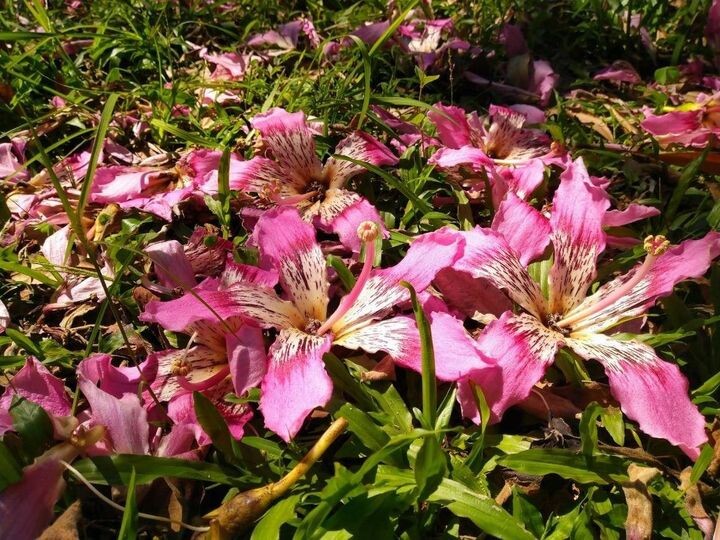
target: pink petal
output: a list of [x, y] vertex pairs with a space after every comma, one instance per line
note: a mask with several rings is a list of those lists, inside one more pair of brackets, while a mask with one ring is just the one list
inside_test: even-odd
[[374, 23], [366, 23], [352, 32], [352, 35], [356, 36], [362, 40], [366, 45], [372, 45], [386, 32], [389, 27], [390, 23], [389, 21], [382, 21]]
[[523, 104], [515, 104], [508, 107], [511, 109], [522, 114], [525, 116], [527, 124], [540, 124], [545, 122], [546, 118], [545, 112], [543, 110], [531, 105]]
[[[639, 316], [649, 309], [660, 298], [666, 296], [672, 292], [676, 284], [687, 279], [703, 276], [714, 259], [720, 256], [720, 233], [712, 231], [700, 240], [688, 240], [672, 248], [657, 258], [645, 277], [638, 282], [632, 289], [608, 306], [585, 318], [573, 327], [576, 329], [588, 329], [599, 331], [610, 328], [622, 320]], [[578, 312], [596, 304], [630, 280], [640, 265], [638, 265], [627, 273], [605, 284], [576, 308]]]
[[243, 395], [251, 388], [259, 386], [267, 369], [267, 357], [262, 332], [257, 328], [248, 325], [244, 325], [233, 333], [226, 333], [226, 347], [228, 354], [231, 375], [235, 393], [239, 396]]
[[665, 145], [675, 143], [691, 146], [701, 146], [706, 144], [711, 132], [702, 126], [702, 109], [688, 111], [673, 111], [665, 114], [657, 115], [645, 109], [645, 119], [640, 126], [654, 136], [660, 143]]
[[[200, 183], [205, 179], [207, 175], [217, 170], [222, 156], [222, 152], [218, 150], [202, 149], [196, 149], [191, 151], [180, 159], [177, 165], [178, 168], [192, 177], [194, 181]], [[233, 153], [233, 157], [238, 158]]]
[[297, 434], [307, 416], [317, 407], [324, 406], [330, 399], [333, 387], [332, 382], [325, 370], [322, 358], [332, 345], [331, 336], [316, 337], [294, 329], [283, 329], [270, 349], [270, 360], [267, 373], [262, 382], [260, 408], [264, 416], [266, 427], [288, 442]]
[[[492, 186], [493, 190], [493, 201], [495, 205], [499, 205], [507, 191], [514, 192], [521, 200], [527, 200], [544, 180], [545, 164], [541, 158], [533, 158], [512, 168], [503, 168], [499, 172], [503, 180], [503, 182], [494, 181]], [[504, 182], [506, 186], [501, 185]]]
[[440, 270], [452, 266], [461, 254], [464, 241], [457, 233], [448, 229], [440, 229], [434, 232], [421, 235], [413, 241], [405, 256], [397, 265], [385, 269], [372, 271], [368, 280], [356, 301], [345, 314], [332, 328], [338, 335], [351, 328], [361, 325], [374, 319], [381, 318], [396, 306], [408, 301], [410, 297], [407, 289], [400, 284], [401, 281], [409, 282], [417, 292], [421, 292], [427, 288]]
[[8, 310], [5, 304], [0, 300], [0, 333], [3, 333], [11, 322], [11, 318]]
[[637, 421], [642, 431], [654, 437], [662, 438], [681, 448], [695, 460], [699, 454], [698, 447], [707, 441], [704, 418], [689, 398], [687, 381], [676, 365], [660, 360], [651, 347], [636, 341], [621, 341], [602, 334], [582, 334], [567, 340], [567, 344], [583, 358], [597, 360], [602, 363], [608, 376], [612, 394], [618, 400], [624, 413], [633, 420]]
[[231, 255], [226, 262], [226, 266], [221, 276], [221, 280], [224, 287], [228, 287], [237, 282], [244, 282], [251, 283], [271, 288], [278, 284], [279, 276], [275, 269], [271, 269], [267, 270], [259, 267], [233, 262]]
[[511, 58], [517, 56], [525, 54], [528, 52], [528, 47], [522, 32], [519, 26], [511, 24], [505, 24], [501, 30], [500, 41], [505, 47], [507, 56]]
[[533, 61], [533, 77], [529, 89], [539, 95], [541, 105], [546, 106], [549, 101], [554, 89], [560, 77], [554, 71], [549, 62], [542, 60]]
[[11, 384], [7, 386], [0, 400], [0, 410], [8, 411], [15, 395], [26, 399], [42, 407], [49, 415], [61, 417], [71, 415], [71, 402], [67, 395], [63, 382], [51, 374], [43, 364], [33, 357], [28, 357], [25, 364], [11, 380]]
[[448, 268], [438, 273], [433, 283], [436, 288], [441, 292], [446, 303], [453, 308], [458, 310], [469, 318], [478, 315], [490, 314], [499, 317], [506, 311], [512, 310], [512, 303], [505, 294], [486, 279], [473, 277], [468, 273], [459, 271], [453, 268]]
[[472, 146], [464, 146], [457, 149], [447, 148], [442, 148], [430, 158], [429, 163], [436, 165], [442, 169], [454, 168], [463, 165], [469, 166], [475, 170], [480, 170], [490, 166], [494, 166], [494, 162], [481, 150]]
[[588, 174], [581, 158], [569, 164], [561, 176], [561, 182], [554, 196], [552, 213], [550, 222], [553, 230], [554, 262], [549, 274], [550, 296], [550, 310], [557, 313], [565, 313], [574, 307], [584, 299], [588, 288], [596, 276], [596, 260], [605, 248], [605, 234], [602, 227], [605, 213], [610, 204], [605, 191], [594, 184]]
[[119, 398], [128, 393], [136, 395], [139, 385], [144, 381], [151, 381], [156, 375], [156, 366], [148, 359], [137, 366], [117, 367], [112, 364], [110, 354], [92, 354], [77, 366], [77, 373], [95, 384], [99, 384], [101, 390]]
[[89, 201], [97, 203], [119, 203], [133, 199], [155, 187], [167, 183], [167, 179], [162, 172], [152, 168], [113, 166], [108, 167], [100, 167], [96, 170]]
[[435, 368], [437, 378], [444, 381], [457, 381], [472, 373], [477, 375], [480, 371], [495, 370], [494, 362], [482, 353], [478, 344], [468, 333], [465, 329], [462, 322], [449, 314], [441, 312], [435, 312], [430, 315], [435, 358]]
[[0, 493], [0, 522], [3, 526], [0, 530], [0, 540], [34, 540], [39, 537], [52, 520], [54, 513], [54, 507], [63, 491], [65, 486], [63, 478], [64, 468], [57, 459], [46, 459], [38, 461], [24, 469], [22, 479], [18, 482], [9, 486]]
[[145, 247], [145, 253], [151, 258], [154, 263], [155, 271], [161, 285], [172, 289], [178, 287], [188, 290], [193, 288], [196, 284], [195, 277], [192, 267], [184, 252], [183, 247], [178, 241], [174, 240], [153, 243]]
[[509, 191], [497, 210], [492, 223], [492, 229], [503, 235], [509, 245], [519, 257], [521, 263], [525, 266], [537, 259], [543, 254], [550, 242], [551, 230], [549, 220], [538, 211]]
[[642, 82], [642, 80], [640, 76], [632, 65], [625, 61], [614, 61], [613, 64], [595, 74], [593, 78], [595, 80], [607, 80], [617, 82], [622, 82], [632, 84], [638, 84]]
[[360, 252], [361, 243], [357, 234], [358, 226], [364, 221], [370, 221], [380, 226], [384, 236], [386, 237], [387, 233], [382, 219], [377, 210], [370, 202], [363, 198], [357, 198], [349, 205], [344, 207], [328, 224], [330, 229], [338, 235], [342, 244], [356, 253]]
[[[355, 160], [365, 162], [375, 166], [391, 166], [397, 164], [398, 159], [387, 147], [366, 133], [356, 131], [338, 143], [335, 149], [335, 155], [346, 156]], [[329, 189], [344, 187], [351, 178], [366, 171], [366, 167], [348, 161], [332, 157], [327, 160], [324, 170], [329, 180]]]
[[17, 145], [11, 142], [0, 144], [0, 178], [3, 182], [14, 183], [28, 178], [28, 174], [23, 164], [24, 159], [22, 153], [18, 151]]
[[632, 203], [622, 211], [618, 210], [611, 210], [607, 211], [603, 219], [603, 227], [618, 227], [644, 219], [660, 215], [660, 210], [654, 207]]
[[545, 328], [538, 320], [525, 314], [516, 316], [508, 311], [499, 319], [490, 323], [481, 334], [477, 342], [478, 350], [492, 361], [495, 368], [486, 369], [471, 373], [458, 383], [458, 398], [464, 416], [479, 424], [481, 419], [472, 393], [471, 382], [480, 387], [491, 410], [490, 422], [497, 422], [509, 407], [527, 398], [533, 387], [543, 376], [547, 368], [553, 361], [559, 345], [562, 341], [562, 336]]
[[457, 149], [466, 146], [473, 146], [471, 138], [471, 130], [467, 120], [465, 111], [459, 107], [453, 106], [446, 106], [437, 102], [427, 114], [427, 116], [436, 127], [438, 136], [443, 145], [449, 148]]
[[259, 220], [254, 231], [254, 238], [260, 249], [262, 266], [274, 268], [279, 272], [280, 284], [288, 294], [299, 311], [308, 319], [323, 321], [327, 314], [329, 284], [325, 259], [316, 240], [315, 229], [301, 219], [294, 207], [279, 207], [265, 213]]
[[530, 276], [516, 254], [502, 235], [490, 229], [477, 227], [469, 232], [456, 233], [464, 238], [466, 243], [464, 253], [454, 266], [456, 270], [470, 274], [473, 278], [485, 278], [494, 286], [505, 291], [514, 301], [529, 312], [539, 316], [545, 312], [545, 300], [537, 284]]
[[308, 125], [304, 112], [289, 113], [282, 108], [273, 108], [267, 112], [255, 116], [251, 121], [252, 126], [260, 132], [263, 143], [269, 150], [273, 159], [285, 170], [287, 174], [298, 179], [307, 180], [321, 177], [321, 164], [316, 154], [315, 144], [313, 134]]
[[78, 378], [78, 385], [90, 406], [93, 425], [104, 425], [107, 429], [106, 436], [110, 439], [114, 452], [146, 455], [149, 450], [149, 425], [147, 419], [147, 412], [142, 406], [137, 396], [133, 394], [126, 394], [121, 398], [117, 398], [99, 388], [91, 381], [80, 374]]
[[61, 267], [66, 266], [66, 262], [68, 253], [68, 245], [71, 233], [70, 226], [65, 226], [46, 238], [41, 248], [41, 252], [48, 262], [55, 266]]

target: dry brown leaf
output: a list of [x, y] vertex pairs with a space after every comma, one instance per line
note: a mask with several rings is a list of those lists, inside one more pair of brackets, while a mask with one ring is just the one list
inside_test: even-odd
[[82, 516], [81, 511], [81, 502], [77, 500], [63, 512], [63, 513], [51, 526], [46, 529], [39, 538], [39, 540], [78, 540], [79, 538], [77, 527], [78, 522]]
[[714, 526], [713, 521], [704, 509], [700, 493], [696, 483], [690, 483], [690, 479], [692, 472], [692, 467], [687, 467], [680, 473], [681, 488], [685, 493], [685, 508], [700, 529], [704, 534], [706, 540], [712, 538]]
[[576, 118], [582, 123], [589, 126], [609, 142], [614, 142], [615, 140], [611, 130], [602, 119], [594, 115], [584, 112], [575, 112], [568, 109], [567, 113]]
[[628, 466], [629, 481], [622, 486], [626, 498], [628, 509], [626, 524], [626, 539], [631, 540], [649, 540], [652, 535], [652, 500], [647, 488], [647, 483], [660, 473], [658, 469], [651, 467], [643, 467], [633, 463]]
[[627, 132], [633, 134], [637, 134], [638, 132], [637, 128], [630, 122], [619, 112], [612, 106], [607, 104], [603, 104], [606, 109], [610, 112], [615, 119], [623, 128]]

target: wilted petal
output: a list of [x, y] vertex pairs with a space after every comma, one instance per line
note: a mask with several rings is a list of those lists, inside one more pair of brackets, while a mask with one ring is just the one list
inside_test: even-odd
[[33, 357], [28, 357], [24, 366], [16, 373], [0, 398], [0, 409], [8, 412], [15, 396], [22, 397], [40, 406], [51, 416], [68, 416], [71, 412], [71, 402], [66, 393], [63, 382], [51, 374], [45, 366]]
[[457, 149], [443, 147], [430, 158], [429, 163], [436, 165], [442, 169], [447, 169], [462, 166], [468, 166], [475, 170], [482, 170], [486, 167], [492, 167], [495, 162], [480, 149], [472, 146], [464, 146]]
[[323, 321], [327, 314], [329, 284], [325, 259], [316, 240], [315, 229], [301, 219], [294, 207], [281, 207], [266, 212], [259, 220], [254, 230], [254, 238], [260, 249], [261, 261], [265, 267], [275, 268], [279, 271], [280, 283], [300, 312], [308, 319]]
[[[339, 156], [346, 156], [352, 159], [368, 163], [375, 166], [388, 166], [395, 165], [398, 161], [397, 157], [384, 145], [366, 133], [356, 131], [338, 143], [335, 149], [335, 154]], [[329, 180], [329, 189], [344, 187], [351, 178], [366, 171], [365, 166], [331, 156], [327, 161], [323, 172]]]
[[35, 540], [51, 522], [54, 514], [54, 507], [66, 485], [63, 479], [64, 467], [57, 459], [44, 459], [36, 462], [23, 470], [23, 476], [20, 481], [5, 488], [0, 494], [0, 540]]
[[0, 179], [8, 183], [15, 183], [19, 181], [27, 179], [28, 174], [23, 164], [23, 157], [22, 153], [18, 151], [18, 145], [12, 142], [7, 143], [0, 143]]
[[609, 66], [596, 73], [593, 78], [595, 80], [605, 80], [633, 84], [638, 84], [642, 82], [642, 79], [633, 66], [629, 63], [623, 60], [619, 60], [614, 62]]
[[471, 373], [458, 383], [458, 398], [464, 415], [476, 423], [480, 423], [480, 414], [475, 403], [471, 383], [477, 385], [483, 393], [491, 411], [491, 422], [497, 422], [509, 407], [527, 398], [533, 387], [543, 376], [547, 368], [553, 361], [559, 345], [562, 341], [562, 336], [545, 328], [538, 320], [525, 314], [516, 316], [509, 312], [487, 326], [478, 339], [478, 350], [491, 360], [492, 367]]
[[255, 116], [251, 121], [252, 126], [261, 133], [263, 144], [271, 151], [271, 156], [284, 170], [287, 175], [300, 181], [309, 181], [314, 178], [319, 178], [321, 174], [321, 164], [316, 154], [315, 144], [313, 134], [307, 123], [304, 112], [290, 113], [280, 108], [273, 108], [267, 112]]
[[323, 356], [331, 347], [332, 341], [329, 335], [319, 337], [310, 335], [295, 329], [283, 329], [270, 349], [270, 360], [267, 372], [262, 382], [260, 408], [265, 418], [265, 426], [287, 442], [294, 437], [301, 427], [303, 422], [313, 409], [326, 404], [331, 397], [333, 384], [324, 367]]
[[[644, 277], [632, 289], [609, 305], [585, 317], [572, 327], [576, 330], [583, 329], [598, 332], [615, 325], [623, 319], [637, 317], [649, 309], [658, 299], [671, 293], [678, 282], [704, 275], [714, 259], [720, 256], [720, 233], [712, 231], [700, 240], [688, 240], [671, 248], [655, 260]], [[634, 269], [602, 286], [574, 310], [567, 315], [583, 311], [600, 302], [633, 278], [640, 265], [638, 264]]]
[[70, 225], [67, 225], [46, 238], [41, 247], [41, 252], [50, 264], [60, 267], [65, 267], [68, 253], [68, 245], [71, 233]]
[[97, 168], [93, 182], [90, 197], [91, 202], [100, 203], [123, 202], [134, 199], [150, 190], [167, 183], [167, 174], [154, 168], [138, 167], [111, 166]]
[[405, 256], [397, 265], [385, 269], [372, 271], [358, 298], [345, 314], [333, 327], [333, 332], [339, 336], [374, 319], [381, 318], [395, 307], [409, 300], [409, 291], [399, 283], [405, 281], [411, 284], [418, 293], [426, 289], [439, 271], [453, 265], [461, 253], [463, 244], [463, 238], [448, 229], [442, 229], [417, 237], [412, 243]]
[[551, 228], [548, 219], [535, 209], [512, 192], [509, 191], [497, 210], [492, 223], [492, 229], [500, 233], [519, 257], [521, 263], [525, 266], [542, 255], [550, 242]]
[[154, 263], [156, 276], [157, 275], [161, 285], [170, 288], [180, 287], [187, 290], [192, 289], [196, 284], [194, 273], [191, 265], [185, 254], [183, 247], [178, 241], [174, 240], [153, 243], [145, 247], [145, 252]]
[[446, 106], [437, 102], [427, 114], [428, 117], [435, 126], [437, 130], [438, 137], [445, 147], [456, 149], [466, 146], [472, 146], [471, 131], [467, 120], [465, 111], [459, 107], [455, 106]]
[[702, 127], [702, 109], [686, 111], [674, 111], [660, 115], [656, 115], [648, 110], [644, 110], [645, 120], [641, 123], [641, 127], [651, 134], [661, 143], [665, 145], [675, 143], [691, 146], [702, 146], [707, 144], [711, 131]]
[[121, 398], [117, 398], [99, 389], [96, 385], [81, 374], [78, 378], [78, 384], [90, 407], [92, 424], [105, 426], [113, 449], [116, 453], [147, 454], [149, 449], [149, 425], [147, 419], [147, 412], [142, 406], [137, 396], [132, 394], [126, 394]]
[[681, 448], [694, 460], [699, 454], [698, 447], [707, 441], [704, 418], [690, 399], [688, 393], [689, 385], [677, 366], [659, 359], [651, 347], [636, 341], [621, 341], [602, 334], [574, 334], [567, 341], [567, 345], [583, 358], [597, 360], [603, 365], [608, 376], [612, 394], [620, 404], [623, 411], [629, 418], [636, 421], [644, 432], [654, 437], [662, 438]]
[[8, 310], [5, 304], [0, 300], [0, 333], [4, 332], [11, 321], [10, 315]]
[[78, 374], [83, 376], [93, 383], [99, 385], [100, 389], [118, 398], [127, 393], [135, 394], [143, 380], [150, 381], [156, 376], [157, 366], [151, 360], [146, 360], [137, 366], [117, 367], [111, 363], [112, 357], [108, 354], [98, 354], [92, 355], [80, 362], [77, 368]]
[[561, 176], [561, 181], [553, 200], [553, 208], [550, 222], [553, 230], [554, 262], [549, 274], [550, 296], [550, 310], [557, 313], [564, 313], [573, 308], [584, 299], [588, 288], [596, 276], [596, 266], [597, 258], [605, 248], [605, 234], [602, 227], [604, 218], [609, 202], [606, 192], [594, 184], [588, 174], [581, 158], [569, 164]]
[[555, 87], [559, 79], [559, 75], [555, 73], [550, 63], [544, 60], [538, 60], [533, 62], [533, 78], [528, 89], [538, 94], [541, 106], [546, 106], [549, 102]]
[[230, 373], [232, 379], [234, 390], [237, 395], [242, 395], [251, 388], [259, 386], [267, 369], [267, 357], [262, 333], [260, 329], [248, 325], [244, 325], [232, 333], [226, 333], [226, 348], [229, 359]]
[[464, 236], [466, 243], [464, 253], [460, 260], [454, 265], [454, 269], [467, 273], [476, 278], [485, 278], [496, 287], [503, 290], [518, 304], [529, 312], [539, 316], [545, 311], [545, 300], [538, 286], [528, 273], [516, 254], [502, 235], [490, 229], [477, 227], [470, 231], [462, 233], [455, 233]]
[[618, 227], [644, 219], [656, 216], [660, 214], [660, 210], [654, 207], [633, 203], [622, 211], [618, 210], [613, 210], [607, 211], [603, 219], [603, 226], [608, 227]]

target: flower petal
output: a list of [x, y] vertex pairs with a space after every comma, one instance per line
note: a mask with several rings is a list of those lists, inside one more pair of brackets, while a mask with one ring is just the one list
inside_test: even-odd
[[99, 388], [91, 381], [81, 374], [78, 377], [78, 385], [89, 404], [91, 411], [91, 417], [94, 425], [104, 425], [107, 429], [106, 436], [111, 440], [114, 451], [118, 453], [147, 454], [149, 450], [149, 425], [147, 419], [147, 412], [142, 406], [137, 396], [132, 394], [126, 394], [121, 398], [117, 398]]
[[[624, 319], [628, 319], [640, 316], [660, 298], [666, 296], [672, 292], [676, 284], [687, 279], [700, 277], [705, 274], [713, 260], [720, 255], [720, 233], [712, 231], [701, 239], [685, 241], [659, 256], [647, 273], [632, 289], [608, 306], [588, 316], [572, 327], [576, 330], [599, 332], [614, 326]], [[610, 295], [631, 279], [640, 266], [639, 264], [631, 271], [603, 285], [573, 311], [578, 312], [588, 308]]]
[[331, 397], [333, 384], [324, 367], [323, 356], [331, 347], [332, 341], [329, 335], [319, 337], [306, 334], [295, 329], [283, 329], [270, 349], [270, 360], [267, 372], [262, 382], [260, 408], [265, 418], [265, 426], [287, 442], [293, 438], [301, 428], [303, 422], [313, 409], [326, 404]]
[[435, 358], [435, 369], [437, 378], [444, 381], [456, 381], [472, 373], [483, 371], [487, 368], [493, 369], [494, 361], [492, 361], [481, 352], [477, 342], [472, 338], [464, 327], [462, 322], [448, 313], [435, 312], [430, 315]]
[[463, 237], [448, 229], [441, 229], [434, 232], [421, 235], [413, 241], [405, 256], [397, 265], [385, 269], [372, 271], [368, 280], [357, 299], [345, 314], [333, 327], [334, 335], [339, 336], [374, 319], [381, 318], [396, 306], [409, 300], [409, 291], [399, 283], [405, 281], [411, 284], [417, 292], [421, 292], [428, 287], [439, 271], [453, 265], [462, 252]]
[[273, 108], [266, 112], [255, 116], [251, 121], [252, 126], [261, 133], [263, 144], [271, 151], [271, 157], [292, 177], [298, 180], [309, 181], [313, 178], [319, 178], [321, 174], [321, 164], [316, 154], [316, 149], [313, 134], [308, 125], [304, 112], [290, 113], [281, 108]]
[[170, 240], [151, 244], [145, 247], [145, 252], [154, 263], [156, 276], [157, 275], [161, 285], [170, 288], [182, 287], [187, 290], [192, 289], [196, 284], [194, 273], [191, 265], [185, 254], [183, 247], [177, 240]]
[[474, 317], [478, 315], [490, 314], [499, 317], [506, 311], [512, 310], [512, 303], [503, 292], [486, 279], [473, 277], [468, 273], [459, 271], [453, 268], [448, 268], [439, 272], [434, 281], [434, 285], [442, 294], [443, 298], [448, 305], [469, 317]]
[[455, 233], [461, 235], [467, 240], [463, 256], [454, 266], [455, 270], [465, 272], [476, 278], [485, 278], [496, 287], [502, 289], [518, 304], [534, 315], [541, 316], [545, 310], [545, 300], [540, 290], [506, 240], [502, 235], [490, 229], [477, 227], [469, 232]]
[[605, 213], [610, 204], [606, 192], [594, 184], [588, 174], [581, 158], [570, 164], [561, 176], [561, 182], [555, 194], [550, 222], [553, 230], [554, 262], [549, 274], [550, 296], [550, 310], [555, 313], [565, 313], [581, 302], [585, 297], [588, 288], [596, 276], [596, 260], [605, 248], [605, 234], [602, 229]]
[[465, 111], [459, 107], [455, 106], [447, 106], [437, 102], [427, 114], [427, 116], [436, 128], [438, 137], [444, 146], [456, 149], [465, 146], [472, 146], [471, 131], [467, 120]]
[[642, 430], [653, 437], [662, 438], [680, 447], [691, 457], [696, 458], [699, 454], [698, 447], [707, 441], [704, 418], [689, 398], [687, 381], [677, 366], [659, 359], [651, 347], [637, 341], [621, 341], [602, 334], [574, 334], [566, 343], [583, 358], [597, 360], [603, 365], [608, 376], [612, 394], [619, 402], [624, 413], [633, 420], [637, 421]]
[[[325, 226], [338, 235], [342, 244], [356, 253], [360, 252], [361, 243], [357, 234], [358, 226], [364, 221], [370, 221], [377, 224], [383, 232], [383, 236], [388, 236], [383, 221], [375, 207], [368, 201], [355, 193], [344, 190], [335, 190], [323, 203], [332, 202], [333, 215], [330, 215], [329, 208], [326, 208], [326, 204], [321, 204], [321, 228]], [[342, 197], [344, 206], [337, 204], [338, 193], [347, 194], [351, 197]]]
[[492, 229], [500, 233], [519, 257], [524, 267], [541, 256], [550, 242], [551, 229], [548, 219], [535, 209], [512, 192], [509, 191], [497, 210], [492, 223]]
[[509, 407], [527, 398], [533, 387], [543, 376], [547, 368], [553, 361], [559, 345], [562, 340], [562, 336], [545, 328], [538, 320], [525, 314], [516, 316], [507, 311], [501, 318], [490, 323], [481, 334], [477, 342], [478, 350], [491, 360], [492, 367], [472, 372], [458, 383], [458, 397], [464, 416], [479, 424], [481, 419], [473, 395], [471, 383], [477, 385], [482, 391], [491, 411], [490, 422], [497, 422]]
[[234, 332], [226, 334], [226, 348], [229, 359], [230, 371], [235, 393], [240, 396], [252, 388], [259, 386], [267, 369], [267, 357], [262, 332], [257, 328], [248, 325], [244, 325]]
[[633, 203], [623, 210], [613, 210], [607, 211], [603, 219], [603, 226], [608, 227], [619, 227], [625, 225], [644, 219], [660, 215], [660, 210], [654, 207]]
[[324, 320], [327, 314], [329, 284], [325, 259], [317, 242], [315, 230], [311, 225], [303, 221], [294, 208], [282, 207], [266, 212], [259, 220], [254, 231], [254, 237], [260, 249], [261, 261], [264, 267], [276, 268], [279, 272], [280, 284], [290, 297], [297, 308], [307, 319]]
[[[157, 363], [158, 368], [156, 377], [151, 386], [158, 399], [162, 401], [169, 401], [179, 393], [184, 392], [182, 384], [185, 380], [194, 385], [208, 381], [212, 382], [214, 377], [221, 376], [223, 372], [227, 373], [228, 359], [224, 350], [221, 354], [205, 346], [200, 345], [185, 349], [169, 349], [151, 354], [153, 361]], [[183, 374], [183, 382], [178, 378], [179, 373]], [[183, 372], [178, 371], [182, 366]]]
[[[335, 149], [335, 155], [346, 156], [355, 160], [365, 162], [377, 166], [394, 166], [398, 161], [397, 157], [384, 145], [366, 133], [356, 131], [338, 143]], [[351, 178], [366, 171], [364, 166], [330, 156], [324, 168], [324, 173], [329, 180], [329, 189], [344, 187]]]
[[92, 355], [80, 362], [77, 368], [77, 373], [82, 375], [92, 382], [99, 385], [100, 389], [118, 398], [127, 393], [137, 393], [139, 386], [143, 380], [150, 381], [156, 377], [157, 365], [150, 360], [143, 361], [138, 367], [117, 367], [112, 364], [110, 355], [97, 353]]
[[441, 169], [449, 169], [464, 165], [470, 166], [473, 170], [482, 170], [486, 167], [490, 167], [494, 166], [493, 160], [484, 153], [481, 149], [466, 145], [457, 149], [445, 147], [436, 152], [430, 159], [428, 163], [436, 165]]

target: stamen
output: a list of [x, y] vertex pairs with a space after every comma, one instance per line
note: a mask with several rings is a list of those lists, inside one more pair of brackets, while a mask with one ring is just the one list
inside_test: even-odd
[[380, 228], [374, 222], [368, 221], [364, 221], [358, 226], [357, 233], [358, 237], [364, 244], [364, 260], [363, 267], [353, 288], [347, 295], [342, 298], [338, 307], [335, 311], [322, 325], [317, 331], [316, 335], [321, 336], [333, 327], [345, 314], [356, 301], [369, 278], [369, 274], [372, 269], [375, 256], [375, 241], [380, 233]]
[[575, 312], [571, 311], [566, 317], [556, 323], [555, 327], [562, 328], [566, 328], [575, 324], [599, 312], [614, 303], [632, 290], [642, 279], [646, 277], [650, 269], [658, 257], [664, 253], [670, 247], [670, 243], [663, 235], [650, 235], [643, 241], [643, 246], [647, 253], [645, 260], [628, 281], [606, 297], [582, 310]]

